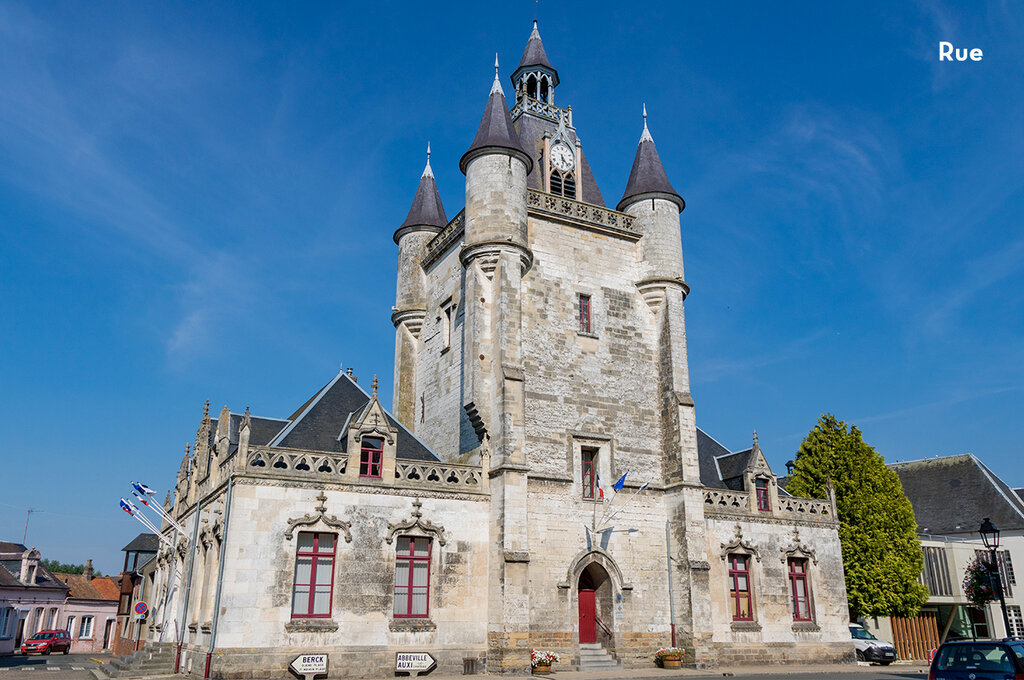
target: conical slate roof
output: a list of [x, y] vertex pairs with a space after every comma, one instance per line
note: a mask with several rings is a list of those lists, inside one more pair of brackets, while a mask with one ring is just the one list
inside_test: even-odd
[[665, 171], [646, 123], [646, 110], [644, 107], [644, 128], [624, 194], [617, 207], [621, 211], [637, 197], [652, 194], [659, 194], [661, 198], [665, 198], [674, 202], [678, 205], [680, 212], [685, 208], [685, 202], [672, 186]]
[[553, 85], [558, 85], [558, 79], [557, 71], [551, 64], [548, 58], [539, 34], [536, 19], [517, 70], [530, 67], [540, 66], [552, 72], [553, 78]]
[[479, 127], [473, 142], [460, 161], [460, 169], [465, 173], [469, 162], [482, 150], [488, 148], [503, 148], [517, 153], [527, 165], [527, 174], [531, 171], [533, 164], [532, 158], [524, 150], [520, 142], [519, 137], [512, 123], [497, 73], [497, 64], [495, 78]]
[[444, 227], [448, 222], [436, 185], [435, 180], [429, 160], [429, 145], [428, 147], [428, 159], [422, 174], [410, 209], [406, 218], [399, 228], [427, 225], [426, 226]]

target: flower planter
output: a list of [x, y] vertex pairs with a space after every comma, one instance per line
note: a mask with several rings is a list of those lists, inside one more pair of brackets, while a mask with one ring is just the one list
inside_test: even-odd
[[664, 668], [681, 668], [681, 657], [677, 656], [665, 656], [661, 658], [662, 664]]
[[538, 663], [537, 665], [532, 667], [532, 673], [535, 675], [546, 675], [551, 673], [551, 665]]

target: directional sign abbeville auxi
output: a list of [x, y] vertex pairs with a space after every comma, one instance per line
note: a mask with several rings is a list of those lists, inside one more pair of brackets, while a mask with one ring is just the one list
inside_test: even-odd
[[328, 671], [328, 654], [304, 654], [297, 657], [291, 662], [290, 667], [296, 674], [303, 676], [309, 680], [318, 675], [326, 675]]
[[396, 655], [396, 661], [395, 668], [396, 672], [424, 673], [429, 671], [436, 666], [436, 660], [429, 653], [423, 652], [398, 652]]

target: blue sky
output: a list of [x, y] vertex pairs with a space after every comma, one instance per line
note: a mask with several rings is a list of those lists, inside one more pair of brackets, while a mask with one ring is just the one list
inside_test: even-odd
[[[194, 440], [203, 401], [285, 417], [345, 364], [367, 381], [377, 372], [390, 404], [396, 247], [390, 237], [406, 215], [430, 139], [434, 171], [449, 217], [463, 206], [463, 178], [456, 164], [473, 137], [500, 53], [504, 89], [528, 37], [534, 3], [385, 3], [333, 4], [28, 3], [0, 3], [0, 421], [6, 436], [0, 492], [0, 539], [21, 540], [27, 507], [46, 510], [33, 517], [28, 540], [54, 559], [81, 561], [90, 557], [106, 572], [119, 568], [119, 550], [139, 529], [116, 505], [132, 477], [165, 491], [172, 483], [186, 441]], [[671, 180], [687, 201], [683, 224], [689, 357], [699, 425], [732, 449], [748, 446], [753, 429], [778, 473], [823, 411], [857, 424], [888, 461], [973, 451], [1009, 483], [1022, 487], [1020, 414], [1024, 407], [1024, 9], [1018, 3], [542, 3], [539, 29], [561, 80], [556, 101], [573, 106], [576, 125], [605, 199], [614, 206], [624, 187], [641, 129], [641, 102]], [[938, 41], [984, 49], [983, 62], [938, 63]]]

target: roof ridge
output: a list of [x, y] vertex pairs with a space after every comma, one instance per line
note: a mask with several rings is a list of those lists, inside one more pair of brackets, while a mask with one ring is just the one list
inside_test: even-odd
[[300, 415], [294, 419], [284, 428], [268, 442], [267, 446], [274, 446], [291, 432], [294, 428], [309, 412], [320, 400], [338, 380], [341, 376], [345, 374], [343, 370], [339, 370], [339, 373], [312, 398], [306, 402], [305, 407]]
[[974, 458], [973, 453], [964, 453], [962, 454], [953, 454], [946, 456], [937, 456], [929, 458], [923, 458], [904, 461], [887, 462], [885, 466], [892, 466], [909, 464], [914, 463], [940, 461], [955, 458], [969, 457]]
[[968, 454], [974, 462], [985, 475], [1000, 494], [1020, 517], [1024, 520], [1024, 512], [1018, 503], [1016, 503], [1006, 495], [1000, 485], [1009, 487], [983, 464], [974, 454]]

